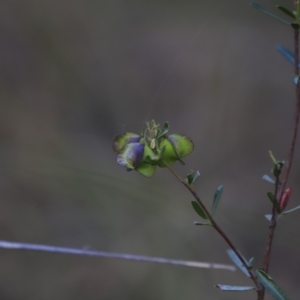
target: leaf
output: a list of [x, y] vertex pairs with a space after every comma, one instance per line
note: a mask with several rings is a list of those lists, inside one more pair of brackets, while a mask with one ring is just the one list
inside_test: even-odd
[[284, 20], [280, 18], [274, 14], [269, 11], [259, 4], [254, 2], [250, 3], [251, 6], [270, 16], [282, 22], [287, 25], [291, 25], [291, 23]]
[[206, 225], [211, 226], [211, 223], [205, 222], [200, 222], [196, 221], [195, 220], [194, 225]]
[[194, 201], [191, 202], [194, 209], [199, 216], [206, 220], [208, 219], [208, 217], [202, 208], [199, 204], [198, 202]]
[[275, 182], [270, 176], [265, 174], [266, 175], [263, 175], [262, 179], [270, 183], [275, 184]]
[[267, 195], [272, 204], [274, 205], [278, 213], [280, 213], [279, 203], [278, 202], [275, 196], [272, 192], [268, 192]]
[[292, 82], [296, 85], [300, 84], [299, 83], [299, 76], [294, 75], [292, 78]]
[[269, 151], [269, 155], [274, 165], [275, 164], [276, 165], [277, 164], [277, 160], [273, 154], [272, 151]]
[[299, 20], [300, 12], [300, 5], [299, 1], [294, 2], [296, 3], [296, 11], [295, 12], [296, 20]]
[[163, 136], [167, 133], [169, 132], [169, 125], [167, 121], [164, 125], [163, 129], [162, 127], [162, 132], [158, 135], [157, 139], [161, 138]]
[[274, 203], [276, 200], [275, 196], [272, 192], [268, 192], [267, 195], [272, 204], [274, 204]]
[[218, 187], [215, 193], [213, 201], [212, 209], [212, 213], [213, 215], [220, 201], [221, 197], [224, 187], [223, 185], [222, 185]]
[[[230, 258], [243, 273], [248, 277], [250, 277], [250, 275], [246, 266], [244, 266], [242, 262], [241, 262], [239, 258], [236, 254], [232, 249], [228, 249], [227, 252], [227, 253]], [[247, 260], [241, 255], [244, 259], [244, 261], [248, 261]]]
[[289, 299], [275, 281], [266, 273], [262, 270], [257, 270], [256, 273], [257, 277], [262, 284], [271, 295], [277, 300], [287, 300]]
[[[295, 57], [293, 52], [286, 47], [282, 45], [277, 45], [276, 48], [285, 59], [290, 63], [294, 65], [295, 63]], [[300, 66], [300, 64], [298, 64], [298, 69]]]
[[254, 262], [255, 258], [253, 257], [251, 258], [250, 258], [248, 262], [248, 266], [253, 267]]
[[271, 214], [268, 214], [266, 215], [265, 216], [268, 221], [270, 221], [272, 220], [272, 215]]
[[195, 171], [190, 171], [192, 172], [188, 174], [186, 178], [186, 182], [190, 185], [191, 185], [200, 177], [200, 173], [199, 171], [193, 172]]
[[219, 288], [223, 291], [234, 291], [241, 292], [250, 290], [255, 289], [255, 287], [247, 286], [238, 286], [222, 285], [219, 284], [215, 286]]
[[295, 19], [295, 14], [286, 8], [282, 6], [278, 5], [276, 7], [284, 13], [294, 19]]
[[281, 215], [289, 214], [290, 213], [300, 209], [300, 205], [296, 207], [286, 211], [282, 212]]
[[292, 22], [294, 23], [291, 23], [292, 28], [295, 30], [299, 30], [300, 27], [299, 24]]

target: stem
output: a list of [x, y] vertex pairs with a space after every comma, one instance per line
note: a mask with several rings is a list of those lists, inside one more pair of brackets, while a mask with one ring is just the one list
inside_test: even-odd
[[[296, 85], [296, 103], [294, 121], [294, 125], [292, 133], [292, 137], [289, 150], [288, 157], [286, 164], [286, 169], [285, 174], [281, 183], [278, 175], [276, 178], [275, 189], [275, 193], [274, 193], [276, 201], [279, 202], [282, 197], [286, 187], [289, 177], [293, 161], [298, 132], [299, 123], [300, 115], [300, 88], [299, 81]], [[263, 269], [267, 274], [269, 267], [272, 245], [275, 231], [277, 223], [277, 212], [274, 204], [273, 206], [271, 224], [269, 227], [269, 231], [265, 253], [263, 267]], [[299, 31], [296, 29], [294, 29], [294, 55], [295, 59], [294, 66], [294, 70], [295, 76], [299, 76]], [[262, 299], [264, 299], [265, 290], [263, 286], [259, 293], [261, 294]], [[298, 0], [294, 1], [296, 8]]]
[[[269, 227], [269, 232], [266, 246], [263, 264], [263, 270], [267, 273], [268, 273], [270, 257], [271, 253], [272, 245], [273, 241], [274, 233], [277, 223], [277, 216], [276, 205], [274, 202], [272, 209], [272, 214], [271, 223]], [[279, 203], [278, 194], [279, 187], [281, 183], [280, 184], [279, 176], [276, 176], [275, 189], [274, 193], [276, 202]]]
[[[203, 203], [201, 199], [192, 187], [185, 182], [171, 167], [167, 165], [167, 167], [171, 172], [188, 190], [199, 204], [207, 216], [212, 225], [225, 241], [234, 252], [237, 256], [243, 265], [247, 267], [248, 265], [247, 261], [243, 258], [237, 249], [229, 238], [216, 222], [206, 207]], [[254, 283], [257, 289], [257, 293], [259, 296], [259, 292], [260, 286], [257, 280], [252, 271], [247, 268], [250, 277]], [[258, 296], [258, 300], [263, 299]]]
[[[299, 82], [296, 86], [296, 103], [294, 121], [294, 125], [290, 147], [288, 157], [286, 164], [286, 170], [282, 185], [281, 193], [281, 197], [285, 189], [290, 173], [294, 156], [295, 145], [296, 143], [298, 131], [300, 114], [300, 89]], [[299, 66], [298, 68], [299, 60], [299, 32], [298, 30], [294, 30], [294, 54], [295, 60], [294, 71], [296, 76], [299, 76]]]
[[[275, 197], [278, 203], [282, 197], [285, 190], [286, 186], [290, 173], [293, 161], [298, 131], [300, 115], [300, 87], [299, 82], [296, 86], [296, 104], [295, 111], [294, 124], [288, 157], [286, 164], [286, 169], [282, 184], [280, 182], [278, 177], [276, 178], [275, 189]], [[271, 223], [269, 229], [269, 233], [264, 260], [263, 269], [266, 273], [268, 272], [270, 256], [274, 232], [277, 222], [277, 213], [274, 205], [273, 207]], [[299, 66], [298, 68], [299, 60], [299, 31], [294, 29], [294, 54], [295, 60], [294, 71], [296, 76], [299, 76]]]

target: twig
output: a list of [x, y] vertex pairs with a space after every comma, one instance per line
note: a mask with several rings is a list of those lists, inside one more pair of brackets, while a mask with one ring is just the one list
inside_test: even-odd
[[[297, 138], [299, 124], [300, 114], [300, 90], [299, 81], [296, 85], [296, 103], [294, 121], [294, 125], [291, 142], [288, 157], [286, 164], [286, 170], [284, 178], [282, 182], [281, 196], [282, 196], [286, 186], [290, 173], [294, 156], [295, 146]], [[299, 31], [295, 29], [294, 32], [294, 51], [295, 63], [294, 68], [295, 76], [299, 76], [299, 66], [298, 68], [299, 62]]]
[[[222, 229], [221, 229], [205, 206], [201, 199], [191, 186], [186, 183], [171, 167], [167, 165], [167, 167], [171, 172], [188, 190], [193, 196], [199, 204], [207, 216], [211, 224], [226, 242], [229, 246], [234, 252], [240, 260], [242, 264], [246, 267], [248, 266], [248, 264], [231, 241], [229, 238]], [[248, 273], [250, 277], [254, 283], [258, 291], [260, 287], [258, 282], [256, 278], [251, 270], [247, 268]]]
[[112, 258], [117, 259], [130, 260], [142, 262], [146, 262], [167, 264], [190, 267], [202, 268], [225, 269], [223, 270], [235, 271], [236, 269], [234, 266], [230, 265], [221, 264], [205, 262], [189, 261], [162, 258], [158, 257], [153, 257], [137, 255], [120, 253], [108, 252], [101, 251], [72, 248], [61, 247], [46, 245], [26, 243], [13, 242], [0, 240], [0, 248], [8, 249], [23, 250], [46, 252], [77, 255]]
[[[289, 177], [293, 161], [298, 132], [299, 123], [300, 115], [300, 92], [299, 79], [296, 85], [296, 103], [294, 120], [294, 124], [290, 146], [288, 156], [286, 163], [286, 172], [281, 183], [278, 176], [276, 177], [275, 188], [275, 200], [278, 204], [282, 197], [286, 187]], [[265, 253], [263, 266], [263, 270], [268, 274], [272, 245], [275, 231], [277, 223], [277, 215], [278, 215], [274, 201], [272, 213], [271, 224], [269, 227], [269, 231]], [[294, 55], [295, 59], [294, 64], [294, 68], [295, 76], [299, 76], [299, 30], [294, 28]], [[260, 293], [263, 300], [264, 298], [265, 288], [261, 288]], [[295, 6], [297, 5], [297, 1], [295, 1]]]

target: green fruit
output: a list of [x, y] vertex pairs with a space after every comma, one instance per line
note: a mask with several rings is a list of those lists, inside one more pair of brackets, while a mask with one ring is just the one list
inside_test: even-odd
[[179, 158], [180, 158], [184, 157], [188, 155], [193, 151], [194, 147], [192, 140], [185, 136], [178, 134], [172, 134], [168, 136], [168, 138], [171, 142], [172, 143]]
[[125, 146], [130, 143], [135, 143], [139, 142], [140, 138], [140, 136], [134, 133], [130, 133], [126, 132], [126, 133], [116, 136], [113, 142], [113, 149], [116, 153], [120, 153], [122, 149], [124, 149]]
[[152, 177], [154, 174], [156, 169], [156, 165], [152, 165], [147, 163], [140, 163], [138, 167], [135, 170], [141, 174], [147, 177]]
[[166, 138], [165, 138], [160, 142], [159, 146], [161, 153], [161, 159], [157, 162], [158, 166], [162, 167], [166, 167], [167, 165], [171, 165], [178, 160], [178, 157], [174, 148], [173, 144]]
[[194, 145], [192, 141], [187, 137], [179, 134], [172, 134], [163, 139], [160, 143], [160, 148], [162, 153], [161, 155], [161, 159], [158, 163], [158, 166], [162, 167], [166, 167], [167, 165], [171, 165], [178, 160], [179, 160], [183, 157], [187, 156], [189, 154], [193, 151]]

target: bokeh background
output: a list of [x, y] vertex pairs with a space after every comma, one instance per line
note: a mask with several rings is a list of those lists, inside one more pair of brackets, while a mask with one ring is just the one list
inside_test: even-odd
[[[269, 223], [263, 216], [271, 210], [266, 194], [272, 186], [261, 180], [263, 174], [270, 172], [271, 162], [267, 152], [271, 149], [280, 160], [286, 157], [293, 123], [294, 89], [291, 79], [293, 68], [274, 50], [277, 43], [292, 47], [292, 30], [286, 26], [250, 7], [247, 0], [158, 1], [30, 0], [19, 1], [3, 0], [0, 11], [0, 101], [1, 177], [0, 228], [2, 240], [44, 244], [221, 263], [231, 263], [225, 252], [227, 245], [212, 229], [194, 226], [193, 221], [200, 220], [191, 207], [191, 196], [167, 170], [159, 169], [153, 178], [147, 179], [134, 172], [128, 173], [116, 163], [116, 156], [111, 147], [113, 138], [124, 131], [140, 132], [145, 121], [154, 118], [158, 123], [170, 122], [171, 131], [188, 135], [195, 143], [195, 151], [185, 160], [186, 166], [176, 165], [175, 169], [184, 176], [192, 169], [200, 171], [201, 177], [197, 183], [197, 191], [209, 206], [216, 188], [222, 183], [226, 186], [216, 218], [246, 258], [255, 257], [257, 267], [261, 266]], [[224, 293], [213, 287], [216, 283], [250, 285], [252, 283], [239, 272], [188, 268], [99, 258], [78, 257], [56, 254], [2, 250], [0, 261], [0, 298], [4, 300], [69, 299], [255, 299], [255, 292], [240, 294]], [[299, 294], [299, 212], [281, 219], [276, 233], [270, 273], [294, 300]], [[289, 208], [299, 205], [299, 146], [289, 182], [294, 191]], [[293, 1], [260, 0], [261, 4], [275, 12], [275, 3], [291, 7]]]

